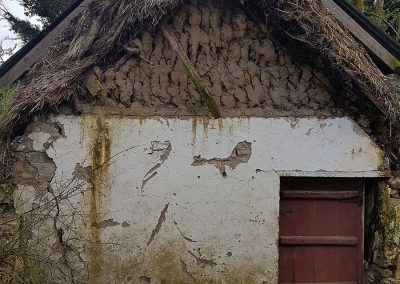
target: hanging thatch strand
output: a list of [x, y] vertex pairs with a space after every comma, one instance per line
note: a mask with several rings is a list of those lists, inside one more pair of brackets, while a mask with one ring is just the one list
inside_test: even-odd
[[379, 110], [389, 118], [394, 121], [400, 117], [400, 91], [392, 87], [389, 79], [385, 77], [372, 61], [368, 54], [361, 44], [356, 41], [351, 35], [349, 31], [345, 28], [325, 9], [324, 9], [320, 0], [267, 0], [267, 5], [269, 12], [269, 17], [272, 21], [274, 28], [279, 29], [280, 33], [285, 35], [285, 37], [303, 44], [306, 48], [311, 49], [321, 55], [325, 62], [335, 74], [341, 82], [350, 82], [359, 88], [359, 90], [372, 101]]

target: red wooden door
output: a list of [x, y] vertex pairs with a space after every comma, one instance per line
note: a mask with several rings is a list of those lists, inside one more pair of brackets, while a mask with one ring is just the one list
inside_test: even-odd
[[341, 283], [351, 284], [362, 283], [363, 221], [362, 217], [363, 179], [297, 179], [281, 179], [281, 187], [279, 257], [279, 283]]

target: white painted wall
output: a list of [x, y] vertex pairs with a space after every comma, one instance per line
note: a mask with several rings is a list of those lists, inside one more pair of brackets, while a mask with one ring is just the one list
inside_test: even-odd
[[[205, 119], [157, 119], [111, 118], [59, 116], [53, 119], [63, 124], [66, 138], [60, 138], [46, 151], [58, 167], [51, 185], [56, 194], [71, 192], [69, 197], [60, 201], [61, 213], [58, 224], [66, 230], [64, 237], [75, 251], [68, 253], [72, 263], [76, 254], [80, 256], [93, 272], [92, 283], [148, 283], [145, 277], [150, 277], [153, 283], [162, 283], [163, 279], [172, 279], [170, 283], [187, 283], [195, 280], [199, 283], [212, 279], [217, 283], [277, 283], [279, 193], [279, 175], [344, 176], [381, 176], [383, 154], [361, 129], [348, 118], [316, 119], [229, 118], [216, 121]], [[104, 182], [95, 189], [102, 193], [96, 200], [96, 210], [101, 221], [108, 220], [111, 226], [97, 230], [91, 228], [91, 187], [85, 182], [72, 179], [76, 164], [90, 166], [92, 159], [90, 151], [94, 140], [104, 134], [95, 126], [99, 123], [109, 131], [111, 158], [106, 161], [110, 167], [104, 174]], [[227, 167], [225, 178], [214, 165], [192, 166], [193, 157], [199, 155], [206, 159], [229, 157], [237, 144], [244, 141], [252, 143], [252, 153], [249, 162], [240, 164], [233, 170]], [[54, 234], [50, 218], [48, 224], [34, 230], [37, 246], [45, 251], [52, 247], [54, 259]], [[28, 193], [39, 203], [46, 199], [41, 196], [39, 201], [35, 189], [21, 185], [16, 194], [21, 202], [31, 200]], [[42, 144], [48, 140], [46, 133], [37, 132], [29, 135], [34, 141], [35, 150], [43, 150]], [[100, 249], [93, 244], [94, 235], [104, 243]], [[83, 278], [86, 267], [76, 265]], [[168, 144], [171, 150], [164, 162], [162, 155], [168, 151]], [[142, 188], [143, 180], [148, 178], [154, 175]], [[29, 210], [30, 206], [25, 204], [20, 211]], [[148, 244], [153, 231], [157, 231], [152, 241]], [[162, 212], [169, 204], [163, 221]], [[159, 168], [149, 171], [159, 163]]]

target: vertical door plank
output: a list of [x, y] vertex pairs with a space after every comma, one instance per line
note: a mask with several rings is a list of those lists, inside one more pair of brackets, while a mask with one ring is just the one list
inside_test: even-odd
[[316, 248], [316, 259], [315, 257], [316, 265], [316, 283], [333, 282], [337, 282], [338, 280], [337, 271], [336, 267], [337, 267], [337, 247], [321, 246]]
[[315, 249], [310, 247], [302, 246], [294, 247], [294, 283], [316, 283], [315, 270]]
[[280, 273], [279, 277], [279, 281], [283, 283], [294, 283], [294, 247], [292, 246], [284, 246], [280, 248], [279, 255], [279, 269]]

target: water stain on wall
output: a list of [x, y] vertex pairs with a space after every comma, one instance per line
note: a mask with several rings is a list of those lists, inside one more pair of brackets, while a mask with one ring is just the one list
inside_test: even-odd
[[86, 117], [84, 121], [89, 137], [89, 152], [91, 163], [91, 178], [88, 189], [85, 196], [86, 202], [86, 209], [88, 216], [87, 224], [88, 230], [87, 254], [89, 273], [89, 282], [93, 283], [97, 283], [98, 278], [101, 274], [103, 266], [103, 254], [101, 240], [101, 226], [96, 226], [96, 224], [100, 224], [103, 220], [106, 208], [106, 197], [109, 196], [110, 187], [109, 180], [109, 172], [111, 156], [111, 139], [109, 127], [107, 120], [102, 117]]

